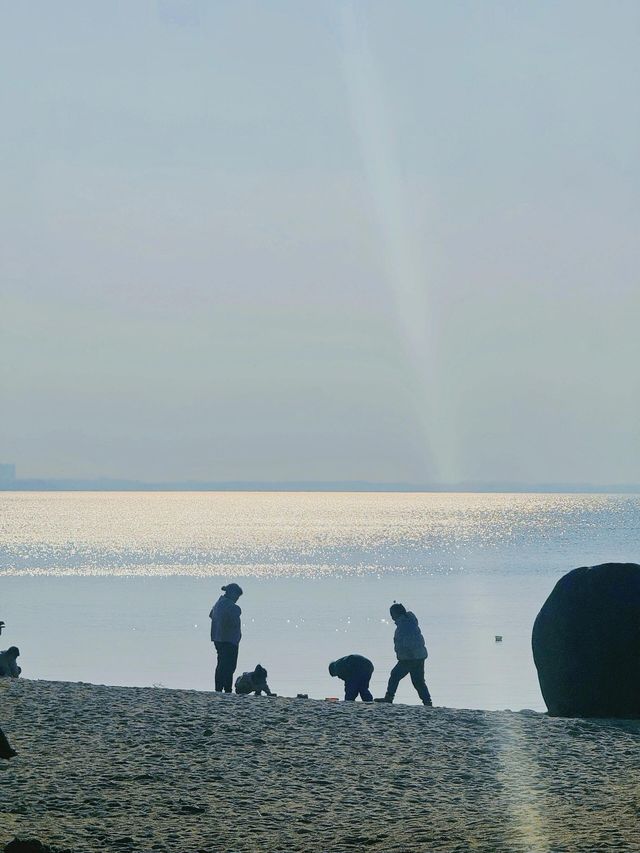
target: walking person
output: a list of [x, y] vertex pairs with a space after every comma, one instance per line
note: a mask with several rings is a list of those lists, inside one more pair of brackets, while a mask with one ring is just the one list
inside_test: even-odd
[[364, 702], [374, 701], [369, 689], [369, 684], [374, 668], [373, 663], [365, 657], [357, 654], [352, 654], [341, 658], [329, 664], [329, 674], [333, 677], [337, 677], [345, 682], [345, 701], [355, 701], [359, 694]]
[[402, 604], [394, 602], [390, 609], [390, 615], [396, 626], [394, 637], [394, 646], [398, 662], [391, 671], [385, 696], [374, 701], [392, 703], [394, 699], [400, 680], [409, 674], [413, 685], [424, 705], [431, 707], [432, 703], [431, 697], [425, 681], [424, 671], [425, 661], [428, 655], [425, 642], [416, 617], [412, 612], [408, 612]]
[[243, 593], [241, 587], [235, 583], [231, 583], [222, 587], [224, 593], [218, 600], [210, 612], [211, 624], [211, 640], [215, 646], [217, 654], [217, 664], [215, 672], [215, 692], [231, 693], [233, 686], [233, 677], [237, 664], [239, 645], [241, 638], [241, 609], [236, 602]]

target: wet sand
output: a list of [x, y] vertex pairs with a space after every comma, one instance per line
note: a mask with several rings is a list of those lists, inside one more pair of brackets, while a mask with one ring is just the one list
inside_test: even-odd
[[640, 724], [631, 722], [556, 720], [535, 712], [494, 712], [228, 696], [155, 688], [118, 688], [75, 683], [22, 681], [0, 683], [0, 723], [20, 755], [9, 763], [0, 761], [0, 848], [17, 834], [81, 853], [100, 851], [203, 853], [386, 851], [546, 851], [636, 851], [640, 849]]

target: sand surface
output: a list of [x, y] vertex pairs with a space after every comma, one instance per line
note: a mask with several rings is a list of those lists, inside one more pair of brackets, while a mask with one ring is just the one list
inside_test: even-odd
[[20, 756], [0, 766], [0, 848], [17, 834], [83, 853], [112, 850], [246, 853], [257, 851], [466, 851], [640, 851], [640, 723], [554, 720], [532, 712], [489, 712], [248, 697], [220, 697], [209, 693], [148, 688], [120, 688], [57, 682], [0, 682], [0, 722]]

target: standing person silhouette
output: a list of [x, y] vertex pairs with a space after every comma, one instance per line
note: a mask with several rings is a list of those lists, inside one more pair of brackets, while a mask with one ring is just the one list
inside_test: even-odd
[[235, 583], [231, 583], [222, 587], [224, 593], [218, 600], [210, 612], [211, 624], [211, 640], [215, 646], [217, 654], [217, 664], [215, 672], [215, 692], [231, 693], [233, 686], [233, 677], [237, 664], [239, 645], [241, 638], [241, 609], [236, 602], [243, 593], [241, 587]]
[[396, 625], [394, 636], [394, 646], [398, 662], [391, 671], [385, 696], [374, 701], [379, 702], [393, 703], [400, 680], [409, 674], [413, 685], [424, 705], [431, 707], [432, 703], [431, 697], [425, 681], [424, 670], [425, 661], [428, 655], [425, 642], [416, 617], [412, 612], [408, 612], [402, 604], [394, 602], [390, 609], [390, 615]]

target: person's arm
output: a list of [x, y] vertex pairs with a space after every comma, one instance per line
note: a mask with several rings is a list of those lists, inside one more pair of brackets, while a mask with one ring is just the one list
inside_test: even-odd
[[236, 604], [233, 611], [233, 617], [234, 633], [238, 632], [237, 633], [238, 641], [239, 644], [242, 636], [241, 629], [241, 608]]
[[18, 678], [21, 672], [21, 668], [17, 664], [17, 660], [9, 661], [9, 668], [12, 678]]
[[211, 641], [214, 642], [214, 609], [212, 608], [210, 612], [209, 617], [211, 621], [210, 633]]
[[394, 649], [399, 660], [402, 659], [411, 658], [411, 641], [405, 626], [398, 625], [394, 634]]
[[265, 680], [254, 685], [255, 689], [254, 691], [256, 696], [260, 696], [263, 691], [267, 696], [275, 696], [274, 692], [273, 694]]

